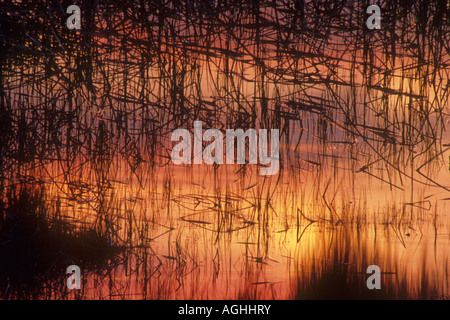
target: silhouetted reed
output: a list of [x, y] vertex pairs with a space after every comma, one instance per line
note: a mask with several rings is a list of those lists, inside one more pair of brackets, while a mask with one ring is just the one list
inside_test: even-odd
[[[448, 146], [445, 133], [447, 127], [450, 9], [445, 1], [379, 1], [382, 12], [382, 29], [366, 29], [368, 1], [202, 1], [139, 1], [11, 1], [0, 5], [0, 290], [5, 298], [40, 297], [40, 288], [48, 278], [49, 298], [72, 298], [60, 283], [66, 265], [74, 260], [100, 271], [84, 284], [91, 288], [75, 297], [207, 298], [212, 297], [268, 298], [289, 292], [291, 298], [320, 298], [332, 293], [329, 281], [351, 289], [345, 297], [380, 298], [416, 296], [417, 286], [394, 294], [368, 295], [361, 288], [360, 274], [350, 272], [339, 256], [333, 265], [310, 264], [311, 274], [298, 274], [298, 293], [278, 288], [276, 283], [259, 279], [267, 266], [280, 262], [269, 255], [276, 237], [279, 250], [286, 253], [286, 242], [297, 249], [311, 230], [317, 227], [328, 234], [342, 227], [353, 233], [369, 225], [382, 226], [395, 233], [392, 241], [406, 247], [406, 235], [431, 225], [437, 240], [439, 228], [447, 228], [441, 200], [448, 200], [445, 176]], [[258, 177], [252, 165], [172, 167], [170, 133], [177, 128], [191, 129], [195, 120], [202, 120], [205, 128], [280, 129], [281, 170], [276, 177]], [[67, 30], [65, 8], [74, 3], [81, 7], [82, 30]], [[356, 250], [343, 239], [328, 253], [322, 252], [323, 256]], [[436, 290], [426, 267], [423, 272], [431, 291], [424, 290], [424, 298], [449, 289]], [[238, 281], [228, 279], [235, 266], [227, 263], [232, 258], [239, 261]], [[391, 193], [382, 200], [371, 197], [379, 188]], [[206, 268], [213, 285], [202, 282], [202, 268]], [[125, 283], [132, 278], [139, 284], [131, 288]], [[97, 285], [110, 276], [108, 288]], [[27, 281], [11, 278], [14, 270]], [[282, 263], [289, 266], [293, 256], [287, 256]], [[229, 249], [237, 243], [242, 251]]]

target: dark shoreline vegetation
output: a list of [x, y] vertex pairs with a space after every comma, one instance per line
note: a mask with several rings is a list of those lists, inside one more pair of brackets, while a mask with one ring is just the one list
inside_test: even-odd
[[[321, 299], [448, 299], [450, 292], [448, 272], [449, 217], [444, 206], [449, 197], [448, 174], [448, 107], [450, 59], [450, 10], [448, 1], [377, 1], [382, 10], [381, 30], [366, 29], [368, 1], [199, 1], [4, 1], [0, 7], [0, 297], [6, 299]], [[280, 170], [274, 177], [258, 177], [258, 165], [172, 166], [170, 134], [177, 128], [189, 129], [199, 119], [205, 128], [280, 129]], [[83, 290], [70, 292], [65, 286], [65, 267], [77, 263], [83, 270]], [[384, 272], [381, 292], [365, 289], [366, 267], [377, 263]], [[79, 4], [82, 12], [82, 30], [66, 29], [66, 7]]]
[[[50, 208], [45, 205], [43, 190], [33, 187], [20, 186], [19, 190], [8, 189], [7, 200], [3, 202], [0, 211], [0, 276], [0, 285], [5, 289], [4, 298], [30, 298], [51, 297], [56, 287], [61, 293], [62, 297], [67, 296], [68, 292], [65, 283], [66, 268], [71, 264], [75, 264], [85, 269], [101, 271], [107, 267], [118, 263], [115, 259], [119, 253], [123, 252], [126, 248], [113, 242], [107, 230], [97, 226], [93, 228], [86, 228], [61, 216], [61, 211], [52, 213]], [[51, 285], [43, 288], [43, 282]]]

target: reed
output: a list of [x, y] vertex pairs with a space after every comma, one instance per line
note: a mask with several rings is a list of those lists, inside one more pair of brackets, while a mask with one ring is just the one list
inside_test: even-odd
[[[82, 13], [82, 30], [67, 30], [65, 8], [60, 1], [7, 2], [0, 7], [0, 215], [1, 256], [0, 289], [4, 298], [183, 298], [319, 298], [341, 294], [349, 298], [448, 298], [446, 238], [449, 222], [445, 209], [449, 188], [446, 184], [448, 153], [449, 8], [445, 1], [382, 1], [382, 29], [369, 31], [365, 26], [367, 1], [182, 1], [79, 1]], [[193, 128], [195, 121], [203, 121], [204, 128], [217, 128], [224, 134], [228, 128], [280, 129], [280, 170], [275, 177], [259, 177], [259, 165], [173, 166], [170, 161], [171, 133], [178, 128]], [[412, 245], [420, 247], [424, 257], [415, 257], [410, 266], [383, 264], [397, 276], [385, 276], [387, 287], [379, 294], [364, 291], [361, 271], [377, 256], [365, 257], [358, 244], [364, 232], [378, 237], [363, 248], [377, 247], [387, 233], [390, 239], [378, 250], [386, 256], [406, 253]], [[64, 265], [73, 261], [86, 264], [86, 290], [74, 295], [60, 286]], [[7, 276], [18, 266], [35, 264], [42, 265], [34, 271], [26, 268], [19, 274], [32, 276], [33, 286]], [[303, 251], [305, 243], [321, 252], [315, 255]], [[424, 262], [433, 257], [435, 267]]]

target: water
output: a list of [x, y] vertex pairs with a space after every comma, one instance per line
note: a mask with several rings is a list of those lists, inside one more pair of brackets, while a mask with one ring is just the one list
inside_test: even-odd
[[[446, 207], [449, 196], [448, 100], [448, 58], [445, 22], [448, 9], [422, 0], [405, 7], [396, 2], [385, 4], [381, 30], [365, 30], [365, 8], [358, 2], [307, 2], [303, 9], [287, 4], [259, 1], [198, 8], [200, 3], [175, 2], [167, 5], [151, 2], [144, 7], [131, 1], [125, 4], [82, 7], [82, 12], [93, 13], [84, 20], [82, 31], [69, 32], [58, 25], [52, 34], [49, 20], [25, 23], [26, 33], [5, 37], [1, 72], [1, 176], [2, 185], [0, 289], [3, 298], [104, 299], [233, 299], [404, 298], [445, 299], [449, 297], [449, 218]], [[203, 120], [203, 129], [280, 129], [281, 170], [274, 176], [260, 176], [260, 165], [174, 165], [170, 158], [172, 131], [180, 127], [192, 131], [194, 121]], [[83, 287], [79, 292], [65, 288], [65, 268], [71, 264], [81, 265]], [[381, 270], [381, 291], [366, 288], [367, 266], [378, 265]], [[31, 10], [17, 1], [5, 7], [5, 12]], [[20, 191], [43, 190], [36, 198], [20, 196]], [[32, 9], [39, 13], [48, 9], [38, 2]], [[7, 16], [11, 25], [23, 18]], [[12, 227], [10, 221], [17, 222], [24, 232]]]

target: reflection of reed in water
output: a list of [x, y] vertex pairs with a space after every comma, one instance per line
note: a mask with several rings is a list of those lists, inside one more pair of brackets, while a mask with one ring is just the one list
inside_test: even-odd
[[[236, 0], [231, 2], [175, 1], [168, 4], [158, 1], [93, 4], [82, 2], [82, 31], [76, 32], [65, 29], [66, 12], [57, 3], [41, 1], [31, 3], [17, 2], [3, 4], [0, 13], [0, 175], [2, 206], [2, 234], [7, 240], [12, 226], [8, 209], [21, 214], [22, 237], [34, 236], [36, 222], [50, 230], [38, 233], [58, 238], [57, 245], [73, 241], [82, 246], [87, 233], [76, 234], [64, 225], [66, 215], [82, 223], [103, 248], [126, 245], [134, 250], [127, 260], [147, 284], [123, 291], [153, 298], [173, 297], [174, 292], [208, 296], [213, 288], [199, 289], [198, 260], [213, 261], [211, 277], [220, 283], [225, 257], [238, 259], [248, 274], [258, 277], [265, 269], [270, 240], [300, 226], [298, 208], [314, 208], [307, 213], [308, 219], [357, 229], [372, 221], [371, 214], [379, 209], [358, 194], [360, 181], [381, 182], [392, 195], [394, 208], [374, 222], [396, 224], [395, 230], [430, 221], [439, 228], [437, 200], [432, 194], [448, 192], [441, 168], [444, 151], [447, 98], [449, 8], [444, 1], [393, 1], [382, 4], [382, 29], [369, 31], [365, 28], [366, 6], [357, 1], [305, 1], [285, 2]], [[170, 133], [178, 127], [191, 128], [195, 120], [202, 120], [207, 128], [279, 129], [282, 141], [280, 173], [274, 183], [254, 178], [252, 169], [243, 164], [224, 174], [240, 184], [239, 188], [219, 177], [225, 169], [216, 166], [197, 179], [185, 172], [169, 167]], [[47, 197], [26, 197], [15, 186], [34, 178], [44, 182]], [[271, 295], [255, 280], [228, 295], [263, 298]], [[206, 244], [215, 233], [216, 243], [223, 244], [213, 252], [183, 245], [185, 239], [198, 233]], [[257, 244], [256, 252], [228, 256], [223, 247], [235, 250], [230, 239], [245, 233], [246, 250]], [[328, 266], [314, 266], [310, 284], [320, 286]], [[180, 176], [205, 188], [190, 185], [186, 190], [177, 180]], [[31, 208], [44, 207], [37, 215], [25, 215]], [[45, 268], [58, 257], [43, 258]], [[300, 296], [308, 287], [299, 279]], [[335, 268], [349, 280], [346, 269]], [[348, 252], [355, 247], [342, 242]], [[3, 291], [6, 297], [15, 297], [10, 291]], [[437, 192], [423, 191], [431, 185]], [[434, 207], [427, 210], [427, 200]], [[424, 296], [433, 296], [431, 289]]]
[[[355, 233], [335, 229], [334, 235], [336, 238], [332, 240], [326, 252], [315, 253], [307, 260], [299, 261], [297, 268], [295, 299], [331, 299], [335, 300], [350, 299], [448, 299], [445, 288], [448, 284], [448, 278], [445, 270], [436, 270], [428, 265], [426, 250], [419, 254], [417, 266], [411, 265], [407, 259], [403, 261], [396, 254], [396, 250], [392, 248], [383, 248], [379, 241], [371, 241], [373, 236], [367, 236], [368, 239], [354, 238]], [[380, 289], [368, 289], [366, 282], [372, 272], [367, 273], [368, 267], [374, 264], [378, 264], [380, 268]], [[363, 228], [358, 234], [364, 237], [376, 231]], [[418, 254], [414, 251], [412, 255]], [[416, 266], [417, 270], [412, 272]]]
[[2, 204], [0, 215], [0, 274], [0, 290], [3, 298], [52, 298], [55, 292], [60, 292], [57, 296], [62, 297], [67, 296], [69, 292], [65, 286], [65, 268], [71, 264], [78, 264], [85, 270], [95, 270], [99, 272], [107, 266], [115, 265], [115, 256], [124, 249], [112, 242], [107, 236], [62, 216], [57, 207], [55, 212], [51, 212], [45, 202], [44, 190], [40, 188], [23, 185], [13, 190], [9, 190], [7, 198]]

